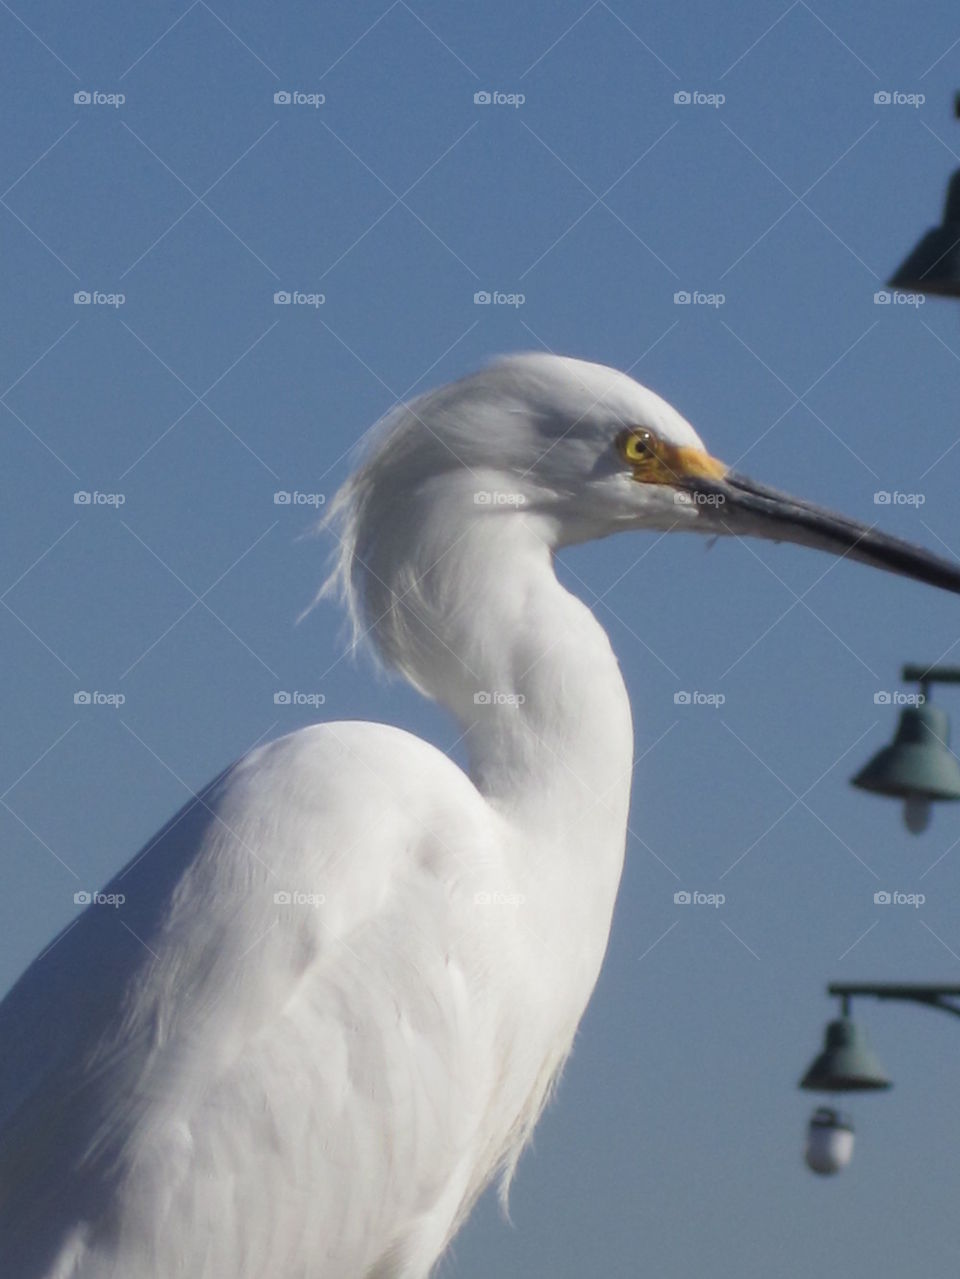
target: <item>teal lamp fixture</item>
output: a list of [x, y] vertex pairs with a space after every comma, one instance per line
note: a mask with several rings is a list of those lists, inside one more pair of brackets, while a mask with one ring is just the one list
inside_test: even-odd
[[912, 833], [919, 834], [929, 825], [931, 804], [938, 801], [955, 801], [960, 799], [960, 763], [949, 747], [949, 721], [946, 713], [929, 702], [929, 688], [932, 683], [960, 683], [960, 667], [932, 666], [926, 667], [909, 664], [903, 667], [902, 676], [905, 683], [919, 683], [919, 694], [903, 697], [913, 703], [903, 708], [894, 741], [877, 753], [851, 780], [851, 784], [859, 788], [903, 801], [905, 823]]
[[888, 1089], [891, 1084], [869, 1044], [863, 1031], [849, 1017], [849, 997], [843, 996], [841, 1017], [830, 1022], [826, 1028], [824, 1048], [814, 1059], [798, 1085], [805, 1090], [832, 1093]]
[[[844, 1093], [886, 1090], [893, 1086], [863, 1033], [850, 1016], [850, 1004], [853, 996], [912, 1002], [960, 1015], [960, 986], [951, 985], [890, 983], [830, 983], [828, 993], [841, 999], [841, 1016], [827, 1024], [824, 1048], [814, 1059], [799, 1083], [800, 1088], [815, 1092]], [[804, 1157], [808, 1167], [817, 1174], [827, 1175], [838, 1172], [849, 1163], [853, 1153], [854, 1131], [851, 1119], [828, 1106], [820, 1106], [809, 1120]]]
[[[800, 1081], [799, 1087], [809, 1091], [843, 1093], [883, 1090], [889, 1088], [891, 1084], [862, 1031], [849, 1017], [849, 996], [843, 995], [841, 1016], [827, 1025], [823, 1050], [815, 1057]], [[818, 1175], [834, 1175], [850, 1163], [854, 1146], [854, 1127], [851, 1118], [828, 1106], [820, 1106], [814, 1112], [808, 1124], [804, 1156], [807, 1166]]]
[[[907, 292], [927, 294], [960, 299], [960, 170], [956, 170], [949, 181], [942, 224], [926, 232], [889, 281], [889, 287]], [[960, 119], [960, 93], [954, 100], [954, 114]]]

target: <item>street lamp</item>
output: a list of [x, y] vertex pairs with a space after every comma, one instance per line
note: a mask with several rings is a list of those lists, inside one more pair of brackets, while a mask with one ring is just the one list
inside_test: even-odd
[[[798, 1086], [802, 1089], [833, 1093], [885, 1090], [892, 1086], [860, 1029], [850, 1018], [850, 1003], [853, 996], [913, 1002], [940, 1009], [960, 1016], [960, 1004], [951, 1001], [960, 999], [960, 985], [885, 983], [830, 983], [827, 994], [841, 998], [841, 1016], [827, 1025], [824, 1048], [808, 1067]], [[852, 1121], [829, 1107], [819, 1107], [809, 1121], [805, 1159], [811, 1170], [821, 1175], [835, 1173], [849, 1163], [853, 1153], [854, 1133]]]
[[[927, 231], [889, 281], [890, 287], [898, 290], [954, 298], [960, 297], [960, 169], [951, 176], [948, 186], [942, 224]], [[960, 119], [960, 93], [954, 99], [954, 114]]]
[[799, 1084], [802, 1089], [823, 1092], [849, 1092], [888, 1089], [891, 1083], [869, 1045], [863, 1031], [849, 1017], [849, 998], [843, 998], [841, 1017], [830, 1022], [826, 1029], [824, 1047], [808, 1068]]
[[927, 667], [909, 664], [902, 668], [904, 682], [919, 684], [919, 693], [906, 696], [913, 703], [902, 710], [899, 725], [893, 742], [877, 753], [851, 780], [851, 784], [862, 789], [902, 800], [904, 804], [904, 819], [908, 829], [916, 835], [929, 825], [931, 803], [935, 801], [955, 801], [960, 799], [960, 764], [949, 748], [949, 721], [946, 713], [929, 703], [929, 688], [932, 683], [960, 683], [960, 667], [935, 666]]
[[[887, 1089], [892, 1085], [870, 1046], [862, 1029], [850, 1019], [850, 997], [842, 995], [841, 1016], [827, 1024], [823, 1049], [814, 1059], [801, 1079], [799, 1087], [811, 1091], [834, 1093], [861, 1092]], [[816, 1110], [809, 1121], [804, 1158], [811, 1170], [821, 1175], [835, 1174], [850, 1163], [854, 1147], [854, 1128], [851, 1118], [823, 1105]]]

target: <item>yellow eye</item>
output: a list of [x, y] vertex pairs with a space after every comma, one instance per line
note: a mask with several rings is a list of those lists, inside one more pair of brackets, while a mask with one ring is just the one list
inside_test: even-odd
[[622, 457], [631, 464], [642, 463], [655, 457], [658, 442], [656, 436], [650, 431], [646, 429], [629, 429], [620, 433], [617, 439], [617, 445]]

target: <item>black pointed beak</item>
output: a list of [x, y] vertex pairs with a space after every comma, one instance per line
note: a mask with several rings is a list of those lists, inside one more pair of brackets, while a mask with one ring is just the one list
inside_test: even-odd
[[874, 527], [763, 485], [735, 472], [728, 472], [721, 478], [686, 476], [676, 486], [690, 493], [692, 501], [703, 507], [713, 531], [740, 536], [754, 536], [777, 541], [787, 541], [823, 550], [960, 594], [960, 562], [944, 558], [924, 548], [887, 534]]

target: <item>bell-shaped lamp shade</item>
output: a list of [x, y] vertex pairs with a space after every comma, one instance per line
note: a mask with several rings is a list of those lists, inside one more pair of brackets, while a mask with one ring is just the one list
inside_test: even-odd
[[854, 1126], [849, 1119], [830, 1107], [819, 1107], [809, 1121], [804, 1157], [809, 1169], [821, 1175], [833, 1175], [848, 1165], [852, 1157], [854, 1145]]
[[891, 1083], [869, 1045], [861, 1029], [846, 1016], [829, 1023], [826, 1030], [824, 1049], [814, 1060], [800, 1082], [800, 1087], [807, 1090], [823, 1092], [846, 1092], [885, 1089], [891, 1087]]
[[928, 703], [902, 710], [898, 728], [893, 742], [876, 754], [852, 780], [853, 785], [872, 792], [909, 801], [960, 800], [960, 764], [949, 748], [949, 722], [946, 713]]
[[960, 169], [952, 175], [949, 183], [942, 224], [928, 231], [897, 270], [889, 282], [891, 288], [913, 293], [931, 294], [954, 298], [960, 297]]

